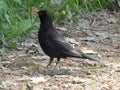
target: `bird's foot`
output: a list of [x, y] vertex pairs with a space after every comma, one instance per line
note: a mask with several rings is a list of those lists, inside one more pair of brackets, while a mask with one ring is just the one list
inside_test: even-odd
[[59, 70], [60, 68], [60, 66], [59, 65], [55, 65], [52, 69], [54, 71], [55, 70]]

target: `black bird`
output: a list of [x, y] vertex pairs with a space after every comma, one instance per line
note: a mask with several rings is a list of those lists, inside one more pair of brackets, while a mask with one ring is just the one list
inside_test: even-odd
[[37, 14], [38, 12], [39, 17], [41, 22], [40, 27], [38, 34], [38, 39], [41, 47], [45, 53], [46, 54], [50, 57], [50, 61], [47, 66], [47, 68], [50, 64], [51, 66], [51, 64], [55, 57], [56, 59], [57, 57], [57, 61], [55, 67], [56, 67], [62, 57], [63, 58], [69, 57], [82, 58], [88, 59], [90, 60], [99, 62], [99, 60], [96, 60], [96, 59], [89, 56], [83, 53], [80, 53], [75, 50], [63, 37], [63, 36], [60, 35], [57, 31], [53, 24], [53, 21], [51, 15], [47, 10], [42, 10], [40, 11], [36, 9], [34, 10]]

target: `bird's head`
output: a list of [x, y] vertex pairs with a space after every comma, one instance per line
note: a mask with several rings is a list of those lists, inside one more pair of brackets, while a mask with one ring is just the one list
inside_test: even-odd
[[34, 11], [36, 13], [41, 17], [45, 15], [49, 14], [47, 10], [39, 10], [35, 8]]
[[50, 13], [46, 10], [39, 10], [35, 8], [34, 11], [34, 12], [38, 14], [41, 21], [41, 22], [44, 21], [48, 21], [48, 20], [52, 21], [52, 17]]

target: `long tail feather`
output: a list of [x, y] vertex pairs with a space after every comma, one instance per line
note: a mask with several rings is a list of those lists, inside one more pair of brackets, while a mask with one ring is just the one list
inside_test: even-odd
[[95, 61], [99, 62], [101, 61], [88, 55], [83, 53], [83, 55], [82, 53], [83, 58], [90, 59], [88, 60]]
[[78, 56], [74, 56], [77, 58], [83, 58], [88, 59], [92, 61], [100, 62], [101, 64], [101, 61], [100, 60], [90, 56], [84, 53], [82, 53]]

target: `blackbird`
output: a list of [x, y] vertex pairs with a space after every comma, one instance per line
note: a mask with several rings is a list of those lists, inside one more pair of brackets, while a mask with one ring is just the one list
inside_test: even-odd
[[45, 53], [46, 54], [50, 57], [50, 60], [47, 66], [46, 66], [47, 68], [50, 64], [51, 66], [51, 64], [55, 57], [56, 59], [57, 57], [57, 61], [55, 67], [56, 67], [62, 57], [63, 58], [71, 57], [80, 58], [88, 59], [90, 60], [99, 62], [99, 60], [94, 59], [96, 58], [91, 57], [84, 53], [80, 53], [73, 48], [57, 31], [53, 24], [53, 22], [51, 14], [46, 10], [41, 10], [41, 11], [37, 9], [33, 10], [37, 13], [38, 13], [39, 17], [41, 22], [40, 27], [38, 34], [38, 39], [41, 47]]

